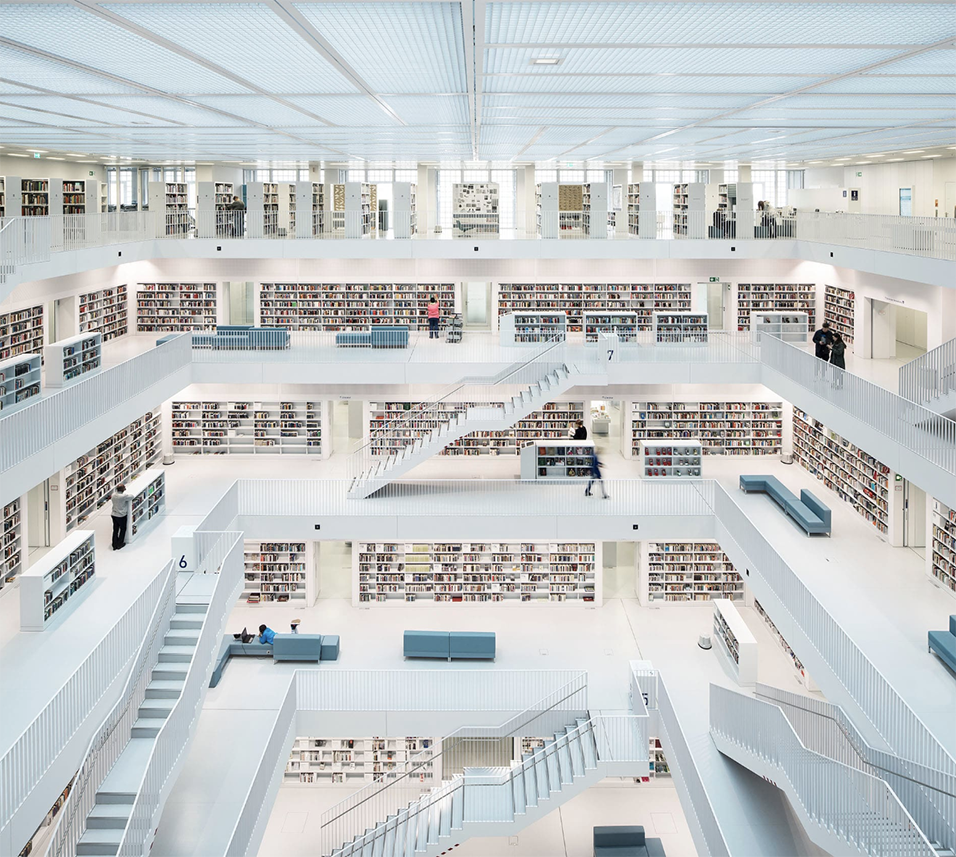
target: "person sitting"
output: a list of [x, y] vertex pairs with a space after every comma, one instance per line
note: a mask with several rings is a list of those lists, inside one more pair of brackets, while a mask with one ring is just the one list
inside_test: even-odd
[[270, 645], [273, 644], [276, 634], [277, 633], [264, 624], [259, 625], [259, 635], [258, 639], [260, 644]]
[[586, 440], [588, 436], [587, 430], [582, 420], [578, 420], [575, 424], [575, 428], [572, 437], [573, 440]]

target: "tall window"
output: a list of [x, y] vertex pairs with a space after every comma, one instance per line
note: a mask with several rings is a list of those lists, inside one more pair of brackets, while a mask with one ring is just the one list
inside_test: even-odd
[[805, 174], [805, 170], [787, 170], [787, 181], [786, 186], [788, 190], [793, 189], [804, 189]]
[[113, 209], [116, 205], [116, 176], [117, 172], [116, 167], [107, 167], [106, 170], [107, 196], [108, 208]]
[[752, 180], [754, 184], [754, 193], [756, 200], [769, 201], [773, 207], [784, 207], [787, 203], [787, 170], [782, 170], [772, 169], [768, 170], [752, 170]]
[[135, 170], [132, 168], [121, 168], [119, 172], [120, 206], [130, 206], [135, 202], [134, 185], [134, 174]]

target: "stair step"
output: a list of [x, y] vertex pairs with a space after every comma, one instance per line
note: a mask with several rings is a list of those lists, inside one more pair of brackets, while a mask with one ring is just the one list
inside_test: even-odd
[[165, 633], [164, 642], [165, 645], [179, 646], [190, 646], [195, 647], [198, 640], [199, 632], [196, 630], [170, 630]]
[[138, 738], [156, 738], [166, 719], [152, 718], [144, 718], [140, 717], [134, 723], [131, 729], [131, 737]]
[[151, 673], [151, 680], [157, 681], [177, 681], [184, 682], [190, 665], [183, 663], [164, 663], [154, 667]]
[[195, 614], [199, 613], [204, 614], [208, 611], [208, 605], [204, 604], [178, 603], [177, 601], [175, 608], [175, 614]]
[[203, 622], [203, 618], [190, 618], [198, 614], [185, 614], [184, 617], [178, 618], [174, 615], [170, 620], [169, 627], [175, 630], [193, 629], [198, 630], [202, 628]]
[[160, 663], [189, 663], [192, 659], [194, 651], [194, 647], [188, 646], [168, 645], [162, 647], [159, 651], [158, 659]]
[[132, 809], [132, 803], [127, 804], [94, 804], [87, 818], [87, 829], [125, 829]]
[[140, 718], [156, 719], [161, 720], [166, 718], [169, 714], [174, 704], [175, 700], [164, 698], [145, 698], [137, 711]]
[[156, 680], [158, 681], [151, 681], [147, 687], [145, 693], [147, 699], [178, 699], [181, 694], [184, 682], [180, 681]]
[[87, 829], [78, 841], [76, 847], [76, 855], [97, 855], [97, 857], [106, 857], [117, 854], [120, 843], [124, 834], [124, 829], [106, 828], [97, 828], [95, 829]]

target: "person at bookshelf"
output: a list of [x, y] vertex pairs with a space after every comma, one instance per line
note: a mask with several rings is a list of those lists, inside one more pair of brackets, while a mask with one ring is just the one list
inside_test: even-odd
[[582, 420], [577, 420], [572, 435], [572, 440], [587, 440], [588, 435], [587, 430]]
[[832, 338], [828, 321], [824, 321], [821, 328], [814, 333], [812, 340], [815, 346], [815, 356], [822, 362], [817, 364], [815, 372], [815, 378], [819, 378], [825, 373], [825, 365], [830, 361], [830, 344]]
[[834, 331], [831, 338], [829, 359], [832, 366], [837, 367], [840, 371], [834, 373], [835, 387], [842, 390], [843, 382], [843, 371], [846, 367], [845, 358], [846, 343], [842, 336], [838, 331]]
[[225, 206], [226, 214], [226, 220], [227, 234], [234, 236], [243, 234], [243, 223], [246, 206], [239, 196], [233, 196], [232, 201]]
[[610, 499], [606, 490], [601, 470], [600, 462], [597, 456], [596, 449], [592, 448], [590, 455], [590, 477], [586, 487], [585, 496], [592, 496], [591, 490], [595, 481], [600, 482], [602, 493], [604, 499]]
[[429, 339], [440, 339], [439, 330], [440, 308], [436, 296], [432, 295], [427, 307], [427, 315], [429, 326]]
[[269, 645], [273, 644], [276, 635], [275, 631], [269, 628], [264, 624], [259, 625], [259, 633], [258, 640], [260, 644]]
[[111, 499], [112, 535], [112, 550], [119, 550], [125, 546], [130, 502], [130, 498], [125, 495], [125, 485], [118, 484]]

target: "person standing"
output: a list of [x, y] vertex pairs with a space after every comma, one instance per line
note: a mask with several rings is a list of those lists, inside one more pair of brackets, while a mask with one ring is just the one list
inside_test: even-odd
[[600, 467], [600, 462], [597, 455], [596, 449], [592, 448], [590, 459], [590, 477], [586, 487], [585, 496], [591, 496], [591, 489], [595, 481], [600, 482], [602, 493], [604, 499], [609, 499], [605, 486]]
[[118, 484], [111, 499], [112, 535], [112, 550], [118, 550], [125, 546], [130, 502], [130, 498], [125, 495], [125, 485]]
[[440, 308], [436, 296], [432, 295], [427, 308], [427, 315], [429, 326], [429, 339], [440, 339], [439, 332]]
[[232, 201], [225, 206], [225, 222], [227, 235], [236, 236], [242, 236], [243, 230], [244, 213], [247, 208], [239, 196], [234, 196]]
[[846, 343], [839, 332], [834, 331], [832, 335], [830, 347], [830, 364], [836, 367], [841, 371], [835, 373], [835, 387], [842, 390], [843, 382], [843, 372], [846, 368], [845, 357]]
[[822, 363], [817, 365], [815, 372], [815, 377], [818, 378], [822, 375], [825, 367], [822, 365], [828, 363], [830, 359], [830, 351], [831, 335], [828, 321], [824, 321], [821, 328], [814, 333], [812, 340], [815, 346], [815, 355]]
[[572, 440], [587, 440], [588, 434], [587, 430], [582, 420], [576, 421], [574, 430], [572, 436]]

